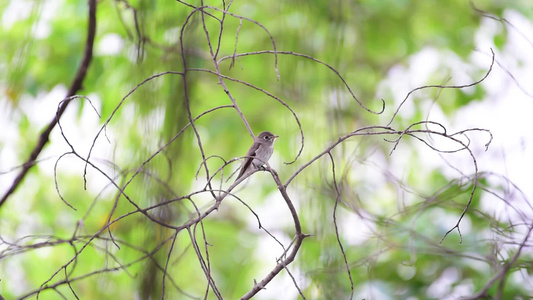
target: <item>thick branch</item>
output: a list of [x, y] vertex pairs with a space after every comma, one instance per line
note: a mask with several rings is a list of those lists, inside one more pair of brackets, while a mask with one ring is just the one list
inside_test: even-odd
[[295, 230], [295, 241], [291, 251], [289, 255], [285, 259], [281, 258], [277, 264], [267, 276], [262, 280], [254, 284], [253, 288], [244, 295], [240, 300], [246, 299], [250, 299], [266, 286], [278, 273], [291, 263], [293, 262], [305, 237], [309, 236], [302, 233], [301, 226], [297, 212], [288, 194], [285, 186], [281, 182], [276, 171], [275, 171], [269, 167], [266, 169], [271, 173], [273, 178], [275, 181], [282, 196], [286, 202], [289, 209], [293, 218]]
[[[38, 142], [27, 161], [23, 164], [22, 168], [10, 187], [2, 197], [0, 200], [0, 207], [4, 204], [9, 196], [14, 193], [14, 192], [21, 183], [31, 167], [34, 165], [37, 158], [49, 140], [49, 137], [53, 128], [55, 127], [71, 100], [67, 100], [62, 103], [53, 119], [51, 121], [43, 131], [39, 137]], [[96, 30], [96, 0], [89, 0], [89, 7], [88, 28], [86, 44], [82, 60], [77, 73], [71, 85], [65, 98], [68, 98], [76, 94], [82, 88], [82, 84], [93, 56], [93, 47]]]

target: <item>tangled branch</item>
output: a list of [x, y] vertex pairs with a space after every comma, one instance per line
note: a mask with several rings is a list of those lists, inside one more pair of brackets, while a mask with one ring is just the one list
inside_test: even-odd
[[[461, 212], [454, 226], [444, 233], [439, 243], [411, 228], [403, 229], [435, 250], [461, 255], [441, 245], [448, 235], [457, 229], [461, 244], [464, 236], [459, 226], [470, 211], [474, 195], [480, 190], [494, 192], [480, 184], [481, 175], [469, 135], [487, 135], [486, 151], [494, 138], [489, 130], [481, 128], [470, 128], [452, 132], [441, 123], [428, 119], [411, 123], [403, 128], [395, 124], [396, 118], [413, 93], [423, 89], [462, 89], [480, 84], [492, 73], [496, 55], [493, 50], [491, 63], [481, 79], [461, 85], [426, 85], [410, 90], [385, 124], [359, 127], [333, 138], [319, 150], [305, 148], [305, 127], [298, 110], [291, 102], [261, 86], [229, 75], [220, 67], [223, 62], [230, 61], [230, 69], [240, 57], [274, 55], [273, 69], [279, 82], [280, 77], [278, 57], [283, 56], [306, 60], [325, 67], [342, 86], [363, 112], [378, 116], [386, 111], [385, 101], [381, 99], [381, 108], [375, 109], [357, 96], [342, 74], [333, 65], [307, 54], [279, 50], [274, 37], [264, 25], [257, 21], [229, 11], [234, 1], [222, 2], [222, 8], [206, 5], [201, 0], [198, 6], [182, 1], [176, 1], [190, 10], [180, 26], [178, 41], [182, 70], [158, 72], [145, 78], [127, 92], [109, 114], [93, 138], [87, 154], [83, 155], [64, 130], [61, 118], [68, 104], [74, 100], [87, 101], [100, 119], [100, 114], [87, 96], [75, 95], [80, 89], [91, 60], [96, 27], [96, 1], [89, 2], [89, 19], [87, 39], [82, 62], [65, 99], [60, 102], [55, 116], [40, 136], [37, 145], [9, 189], [0, 201], [0, 207], [20, 184], [48, 141], [50, 133], [56, 124], [69, 150], [56, 159], [54, 170], [55, 189], [59, 198], [69, 209], [69, 213], [78, 209], [74, 203], [60, 188], [59, 163], [69, 156], [83, 163], [84, 189], [93, 173], [106, 179], [106, 188], [115, 192], [109, 207], [103, 207], [105, 217], [99, 228], [91, 233], [84, 226], [84, 220], [94, 212], [100, 193], [76, 225], [70, 238], [47, 235], [9, 241], [0, 236], [1, 244], [6, 246], [0, 252], [0, 259], [21, 255], [30, 251], [52, 247], [67, 246], [73, 254], [34, 290], [26, 293], [19, 298], [39, 297], [41, 292], [50, 290], [65, 298], [62, 292], [67, 289], [76, 299], [81, 296], [74, 283], [107, 273], [123, 272], [134, 279], [137, 274], [130, 274], [129, 267], [147, 262], [152, 263], [162, 285], [154, 287], [163, 299], [170, 297], [170, 290], [176, 290], [181, 296], [193, 299], [215, 297], [222, 300], [225, 296], [220, 277], [216, 272], [209, 223], [219, 216], [218, 212], [231, 206], [228, 200], [236, 200], [256, 221], [262, 235], [275, 242], [280, 253], [273, 266], [259, 280], [252, 282], [240, 299], [250, 299], [265, 289], [284, 271], [291, 277], [294, 288], [303, 299], [310, 297], [305, 283], [293, 274], [298, 256], [304, 246], [304, 239], [313, 237], [302, 219], [298, 198], [292, 195], [298, 188], [297, 181], [324, 160], [332, 168], [323, 174], [325, 182], [331, 179], [333, 207], [331, 212], [332, 224], [323, 224], [333, 228], [336, 241], [335, 247], [342, 257], [340, 270], [350, 289], [350, 299], [354, 298], [357, 282], [357, 274], [354, 269], [376, 258], [380, 253], [355, 261], [349, 257], [350, 250], [344, 238], [340, 214], [341, 207], [346, 205], [343, 179], [338, 169], [343, 163], [334, 154], [350, 142], [372, 137], [381, 137], [394, 160], [398, 147], [408, 139], [440, 154], [466, 153], [470, 159], [471, 175], [465, 177], [469, 189], [467, 203], [460, 203]], [[254, 207], [240, 194], [243, 182], [255, 174], [257, 170], [229, 184], [226, 176], [240, 158], [226, 159], [217, 153], [210, 155], [207, 138], [198, 122], [207, 115], [218, 117], [222, 111], [232, 111], [251, 136], [255, 137], [247, 115], [237, 100], [236, 94], [230, 83], [261, 94], [274, 103], [280, 104], [289, 116], [291, 124], [298, 128], [299, 146], [286, 164], [295, 167], [284, 181], [267, 161], [264, 171], [271, 175], [265, 184], [275, 185], [275, 196], [283, 199], [292, 219], [288, 243], [266, 226]], [[103, 136], [111, 143], [105, 132], [120, 115], [120, 111], [143, 86], [177, 74], [180, 79], [187, 118], [186, 124], [133, 167], [123, 169], [117, 163], [107, 161], [103, 164], [93, 155]], [[187, 133], [194, 137], [194, 145], [189, 145], [200, 156], [193, 185], [186, 191], [178, 191], [171, 181], [150, 171], [150, 164], [168, 153], [173, 145], [186, 139]], [[225, 105], [211, 105], [202, 111], [193, 99], [189, 86], [193, 84], [192, 74], [206, 74], [217, 79], [217, 88], [223, 90]], [[171, 270], [189, 252], [198, 264], [198, 272], [205, 282], [205, 295], [198, 296], [181, 287]], [[153, 245], [137, 244], [124, 240], [116, 226], [124, 224], [130, 226], [139, 221], [148, 223], [161, 230]], [[198, 20], [209, 59], [205, 67], [194, 67], [188, 62], [186, 36]], [[236, 51], [244, 22], [259, 28], [269, 41], [272, 49], [243, 52]], [[487, 291], [498, 281], [502, 282], [527, 245], [533, 226], [523, 213], [522, 222], [529, 230], [513, 255], [472, 299], [488, 296]], [[106, 266], [78, 275], [77, 263], [88, 249], [100, 252], [106, 259]], [[135, 179], [145, 178], [163, 191], [165, 196], [155, 201], [134, 192]], [[231, 55], [222, 56], [222, 43], [228, 20], [239, 21]], [[135, 37], [139, 51], [137, 59], [141, 60], [140, 50], [150, 39], [139, 27], [137, 12], [127, 1], [121, 0], [122, 4], [134, 13]], [[400, 227], [391, 217], [375, 217], [349, 206], [362, 218], [368, 217], [377, 223], [382, 221]], [[434, 142], [433, 137], [443, 138], [455, 145], [453, 149], [443, 149]], [[166, 217], [158, 212], [171, 210], [180, 207], [180, 214], [176, 217]], [[123, 259], [116, 252], [126, 250], [134, 252], [139, 257]], [[419, 206], [414, 205], [401, 213], [432, 206], [434, 198]], [[217, 23], [218, 35], [210, 32], [209, 22]], [[310, 158], [305, 158], [304, 149], [311, 153]], [[186, 240], [187, 246], [178, 253], [184, 243], [180, 239]], [[116, 266], [108, 266], [108, 259]], [[386, 245], [387, 250], [397, 246]], [[132, 39], [133, 35], [128, 29], [127, 33]], [[509, 204], [517, 213], [521, 211]], [[387, 240], [376, 234], [382, 241]]]

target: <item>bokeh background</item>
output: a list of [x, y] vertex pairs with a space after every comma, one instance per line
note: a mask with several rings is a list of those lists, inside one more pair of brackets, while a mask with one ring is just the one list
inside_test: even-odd
[[[525, 299], [533, 296], [532, 253], [529, 239], [533, 224], [531, 198], [533, 82], [533, 5], [530, 1], [464, 0], [439, 1], [377, 0], [353, 1], [136, 1], [98, 1], [93, 57], [78, 97], [71, 102], [41, 155], [16, 191], [0, 206], [0, 294], [6, 299], [35, 299], [40, 288], [39, 299], [188, 299], [215, 298], [195, 250], [194, 235], [223, 299], [238, 299], [269, 273], [293, 238], [295, 224], [269, 172], [258, 172], [232, 192], [239, 197], [226, 197], [219, 209], [191, 228], [178, 233], [141, 215], [112, 182], [124, 187], [132, 202], [144, 208], [175, 199], [148, 212], [162, 222], [178, 226], [214, 204], [210, 193], [199, 193], [182, 200], [175, 200], [205, 188], [207, 167], [211, 175], [227, 161], [245, 154], [253, 139], [235, 108], [222, 108], [206, 114], [178, 135], [193, 118], [212, 108], [233, 104], [215, 74], [214, 56], [225, 78], [224, 82], [254, 134], [268, 130], [280, 135], [270, 162], [283, 183], [300, 170], [287, 188], [307, 236], [293, 262], [256, 295], [255, 299], [402, 299], [450, 299], [485, 296], [497, 299]], [[6, 192], [34, 148], [44, 127], [53, 119], [80, 65], [87, 34], [88, 1], [58, 0], [36, 1], [0, 1], [0, 194]], [[396, 146], [397, 134], [352, 136], [331, 151], [336, 173], [327, 154], [302, 170], [304, 165], [344, 135], [366, 126], [387, 126], [401, 131], [420, 121], [439, 122], [449, 134], [469, 129], [477, 129], [456, 137], [469, 145], [470, 153], [446, 137], [421, 133], [420, 139], [404, 136]], [[240, 166], [238, 161], [228, 164], [213, 182], [216, 188], [229, 186], [228, 176]], [[164, 74], [139, 86], [143, 81], [160, 72], [184, 72], [187, 67], [186, 84], [180, 74]], [[415, 125], [420, 130], [444, 131], [439, 125]], [[476, 188], [465, 216], [460, 219], [476, 183]], [[83, 163], [91, 150], [90, 167]]]

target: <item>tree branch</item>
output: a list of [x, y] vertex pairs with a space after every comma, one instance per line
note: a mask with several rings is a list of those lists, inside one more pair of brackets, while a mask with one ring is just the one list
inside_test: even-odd
[[[38, 142], [27, 161], [26, 161], [10, 187], [2, 197], [0, 200], [0, 207], [4, 204], [10, 195], [13, 194], [20, 185], [31, 167], [35, 164], [37, 158], [48, 142], [51, 132], [58, 122], [71, 100], [64, 101], [54, 117], [43, 131], [39, 137]], [[80, 66], [76, 75], [71, 85], [65, 98], [68, 98], [76, 94], [79, 90], [83, 88], [82, 84], [93, 56], [93, 48], [96, 31], [96, 0], [89, 0], [89, 8], [88, 25], [87, 38], [83, 56]]]

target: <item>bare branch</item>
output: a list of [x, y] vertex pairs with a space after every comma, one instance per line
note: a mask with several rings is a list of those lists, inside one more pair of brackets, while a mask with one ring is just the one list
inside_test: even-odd
[[[82, 60], [75, 77], [71, 84], [66, 96], [67, 99], [75, 95], [82, 88], [82, 84], [92, 59], [94, 40], [96, 32], [96, 0], [89, 0], [88, 27], [86, 43]], [[5, 193], [0, 200], [0, 207], [5, 203], [7, 199], [17, 188], [21, 183], [29, 170], [34, 164], [37, 158], [49, 140], [50, 133], [58, 122], [72, 99], [63, 102], [55, 116], [49, 124], [48, 124], [39, 137], [38, 142], [20, 171], [11, 186]]]

